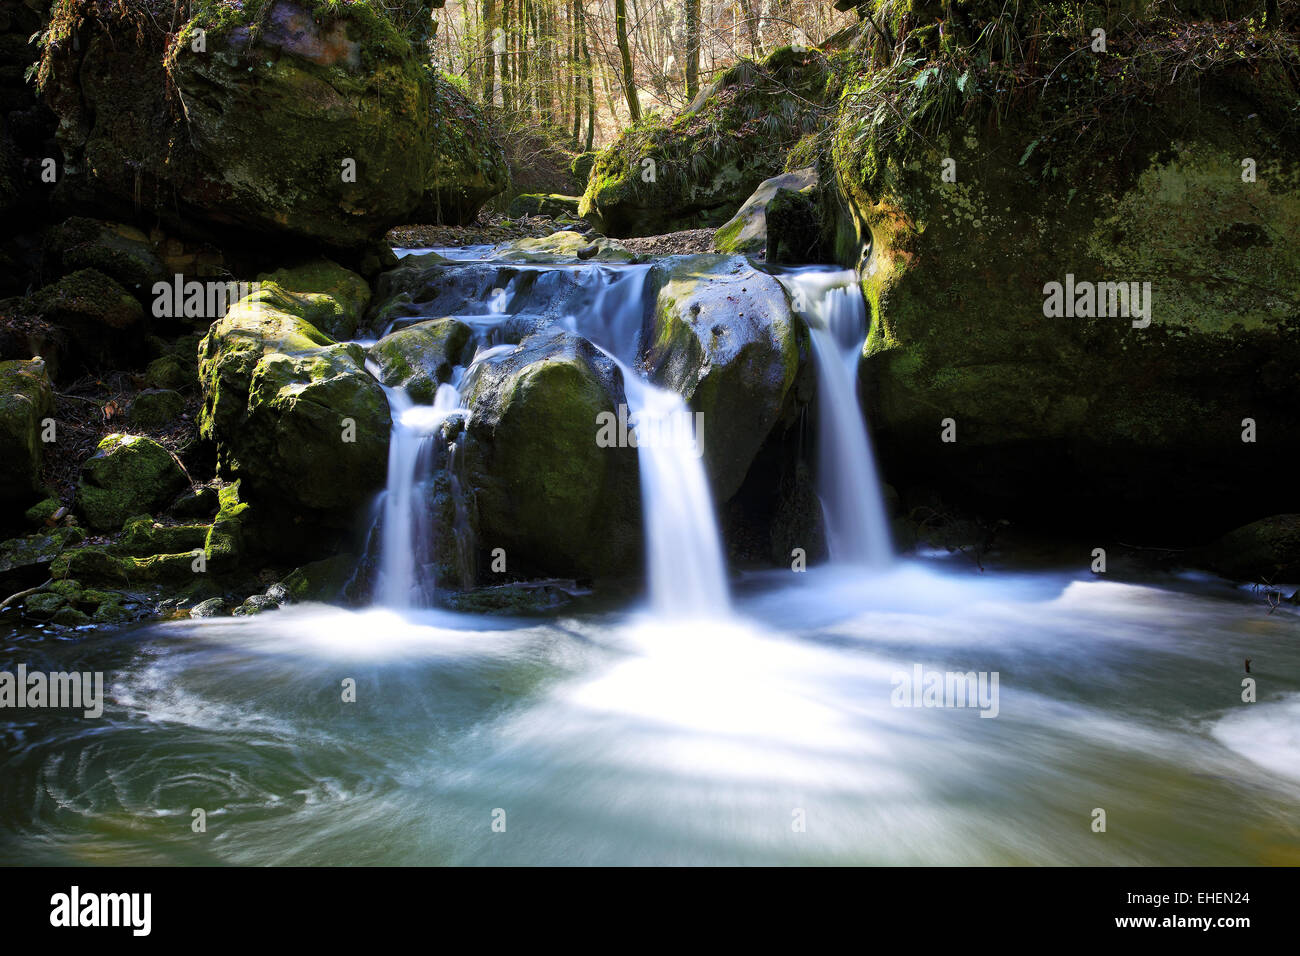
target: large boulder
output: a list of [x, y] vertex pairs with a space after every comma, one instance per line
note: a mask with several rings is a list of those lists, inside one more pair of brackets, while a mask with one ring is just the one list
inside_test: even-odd
[[[1063, 63], [1039, 108], [1014, 111], [998, 127], [983, 121], [975, 99], [969, 124], [957, 118], [902, 130], [886, 118], [894, 109], [915, 110], [923, 71], [930, 94], [960, 96], [974, 81], [924, 62], [887, 89], [867, 73], [848, 84], [837, 123], [834, 167], [863, 247], [864, 290], [873, 313], [862, 372], [870, 418], [890, 483], [938, 489], [952, 503], [1053, 528], [1140, 528], [1174, 541], [1208, 533], [1294, 505], [1294, 474], [1287, 451], [1300, 441], [1300, 179], [1300, 138], [1293, 118], [1295, 74], [1263, 62], [1182, 72], [1172, 84], [1140, 67], [1118, 63], [1092, 80], [1094, 65]], [[1122, 121], [1088, 126], [1084, 136], [1061, 125], [1086, 121], [1095, 102], [1126, 102]], [[1122, 283], [1131, 307], [1125, 312], [1117, 289], [1100, 283]]]
[[60, 375], [69, 364], [91, 371], [115, 367], [128, 367], [136, 363], [144, 337], [147, 320], [144, 307], [133, 294], [113, 279], [94, 268], [85, 268], [71, 273], [35, 292], [28, 300], [27, 310], [65, 333], [66, 351], [60, 358]]
[[462, 109], [436, 112], [431, 104], [431, 80], [414, 48], [374, 0], [336, 4], [309, 0], [269, 0], [264, 4], [200, 4], [172, 38], [167, 18], [156, 20], [139, 0], [109, 6], [86, 0], [58, 0], [40, 77], [47, 99], [59, 118], [59, 139], [67, 164], [59, 189], [63, 198], [130, 215], [143, 207], [177, 229], [238, 235], [245, 243], [286, 235], [348, 249], [412, 217], [437, 182], [459, 222], [477, 208], [484, 186], [463, 174], [460, 166], [491, 167], [479, 138], [460, 126]]
[[557, 219], [562, 217], [577, 218], [580, 197], [557, 194], [525, 193], [516, 196], [512, 199], [507, 210], [507, 215], [512, 218], [539, 216]]
[[51, 229], [45, 241], [46, 268], [56, 270], [61, 275], [85, 269], [93, 269], [109, 277], [135, 296], [142, 298], [149, 295], [155, 283], [166, 278], [165, 269], [147, 236], [140, 230], [128, 225], [81, 217], [72, 217]]
[[1300, 583], [1300, 514], [1283, 514], [1269, 517], [1233, 530], [1206, 548], [1194, 553], [1193, 557], [1229, 578], [1267, 585]]
[[626, 573], [637, 565], [641, 539], [637, 450], [626, 447], [601, 447], [597, 442], [598, 418], [604, 411], [616, 414], [626, 400], [619, 368], [583, 338], [551, 330], [528, 338], [507, 356], [482, 364], [467, 393], [470, 413], [465, 453], [465, 472], [477, 506], [480, 549], [504, 548], [510, 572], [598, 578]]
[[429, 159], [425, 174], [423, 199], [407, 222], [434, 222], [466, 225], [473, 222], [484, 203], [510, 186], [510, 173], [505, 154], [482, 109], [439, 73], [428, 71], [430, 97]]
[[53, 414], [53, 390], [43, 362], [40, 357], [26, 361], [18, 360], [0, 362], [0, 502], [6, 507], [29, 504], [40, 493], [44, 446], [41, 437], [43, 420]]
[[292, 310], [294, 302], [279, 299], [274, 290], [263, 290], [237, 302], [200, 343], [199, 376], [204, 402], [199, 419], [200, 435], [216, 443], [219, 470], [224, 478], [241, 479], [242, 493], [249, 498], [282, 503], [296, 514], [315, 514], [346, 524], [355, 509], [383, 485], [391, 420], [384, 390], [365, 369], [365, 354], [361, 345], [337, 343]]
[[717, 501], [725, 501], [739, 489], [757, 453], [783, 411], [799, 369], [798, 326], [783, 288], [777, 280], [755, 269], [743, 256], [672, 256], [655, 267], [651, 280], [657, 289], [656, 305], [643, 336], [643, 360], [655, 382], [680, 393], [693, 411], [703, 414], [704, 458]]
[[599, 224], [605, 233], [617, 238], [723, 225], [764, 180], [781, 173], [785, 154], [806, 134], [824, 126], [822, 106], [831, 74], [825, 57], [819, 52], [786, 47], [776, 51], [761, 63], [745, 60], [728, 69], [713, 85], [701, 91], [688, 108], [669, 122], [655, 115], [628, 129], [597, 158], [579, 208], [581, 216]]
[[369, 285], [363, 277], [327, 259], [320, 259], [292, 267], [283, 268], [260, 276], [258, 280], [263, 290], [271, 286], [293, 300], [293, 311], [325, 334], [337, 340], [354, 338], [370, 302], [371, 292]]
[[119, 433], [107, 436], [100, 441], [93, 456], [83, 463], [77, 489], [77, 507], [90, 527], [98, 531], [116, 531], [130, 517], [154, 512], [170, 502], [189, 481], [177, 458], [160, 444], [146, 437]]

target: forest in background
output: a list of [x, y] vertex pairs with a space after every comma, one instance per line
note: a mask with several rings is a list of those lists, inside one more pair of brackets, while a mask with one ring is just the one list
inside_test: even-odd
[[508, 134], [531, 131], [580, 152], [607, 146], [624, 127], [654, 110], [680, 111], [719, 74], [742, 58], [759, 58], [786, 44], [817, 46], [859, 20], [854, 12], [838, 12], [831, 3], [820, 0], [451, 0], [436, 13], [437, 27], [432, 43], [434, 61], [477, 102], [496, 106]]

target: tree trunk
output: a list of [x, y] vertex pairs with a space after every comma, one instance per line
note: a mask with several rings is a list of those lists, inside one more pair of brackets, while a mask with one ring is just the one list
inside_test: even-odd
[[483, 0], [482, 17], [483, 28], [485, 36], [483, 102], [491, 107], [495, 101], [495, 67], [496, 49], [494, 44], [497, 25], [497, 16], [495, 6], [495, 0]]
[[628, 42], [626, 0], [615, 0], [615, 19], [616, 37], [621, 57], [624, 89], [631, 120], [634, 124], [640, 121], [641, 116], [630, 49]]
[[700, 0], [685, 0], [686, 50], [686, 94], [688, 100], [693, 100], [698, 90], [700, 47]]

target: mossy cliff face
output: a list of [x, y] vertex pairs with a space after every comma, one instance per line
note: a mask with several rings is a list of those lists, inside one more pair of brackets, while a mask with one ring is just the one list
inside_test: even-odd
[[397, 223], [410, 221], [437, 179], [453, 221], [461, 221], [496, 189], [492, 143], [462, 128], [458, 113], [434, 114], [431, 95], [433, 81], [410, 43], [371, 0], [337, 3], [308, 0], [256, 0], [239, 5], [207, 1], [191, 8], [193, 16], [168, 38], [143, 11], [141, 0], [107, 8], [82, 0], [60, 0], [41, 74], [47, 99], [59, 118], [59, 140], [68, 164], [60, 189], [65, 197], [129, 214], [144, 205], [178, 228], [244, 229], [259, 235], [290, 235], [337, 247], [351, 247]]
[[581, 215], [600, 223], [607, 234], [618, 237], [650, 235], [681, 229], [722, 226], [763, 181], [781, 172], [785, 154], [806, 134], [825, 125], [822, 104], [831, 74], [821, 53], [783, 48], [760, 63], [745, 60], [730, 69], [671, 122], [655, 115], [626, 131], [596, 158], [579, 210]]
[[210, 331], [199, 346], [199, 375], [204, 401], [199, 420], [200, 435], [216, 442], [219, 469], [224, 477], [241, 479], [242, 493], [249, 502], [287, 505], [296, 516], [345, 525], [358, 507], [383, 485], [391, 420], [383, 390], [364, 368], [365, 355], [360, 346], [335, 342], [294, 311], [296, 300], [279, 298], [273, 290], [255, 293], [236, 304]]
[[[931, 486], [992, 512], [1056, 521], [1139, 520], [1164, 532], [1187, 532], [1186, 518], [1214, 527], [1275, 510], [1295, 489], [1282, 463], [1300, 431], [1300, 174], [1296, 131], [1289, 116], [1297, 93], [1285, 70], [1221, 68], [1197, 77], [1194, 91], [1180, 84], [1134, 96], [1102, 76], [1071, 108], [1122, 102], [1112, 119], [1063, 132], [1052, 112], [1011, 111], [998, 122], [941, 123], [924, 142], [874, 133], [854, 95], [870, 100], [868, 77], [846, 89], [835, 138], [834, 170], [866, 250], [861, 261], [872, 321], [862, 368], [868, 411], [890, 481]], [[1150, 318], [1077, 314], [1045, 316], [1046, 284], [1068, 282], [1151, 283]], [[1255, 422], [1257, 441], [1243, 441], [1244, 418]], [[952, 418], [956, 441], [942, 442], [943, 420]], [[1253, 160], [1256, 181], [1242, 181], [1244, 159]]]

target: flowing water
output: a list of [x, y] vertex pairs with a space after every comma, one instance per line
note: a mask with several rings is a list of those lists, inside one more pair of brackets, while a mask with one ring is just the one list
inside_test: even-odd
[[818, 382], [818, 454], [817, 485], [826, 523], [828, 548], [833, 561], [879, 568], [888, 565], [892, 556], [889, 525], [857, 387], [859, 362], [867, 332], [865, 306], [854, 271], [807, 267], [788, 270], [778, 276], [788, 289], [797, 311], [803, 316], [810, 333]]
[[[1300, 864], [1300, 613], [1286, 605], [1271, 611], [1259, 595], [1203, 577], [1170, 576], [1128, 580], [1064, 569], [977, 569], [936, 559], [891, 561], [879, 505], [855, 512], [841, 474], [866, 498], [876, 479], [853, 384], [863, 332], [860, 299], [826, 273], [784, 279], [807, 294], [821, 390], [820, 486], [836, 561], [820, 569], [743, 574], [729, 590], [704, 470], [685, 441], [640, 446], [651, 588], [650, 607], [508, 619], [455, 614], [433, 607], [417, 503], [437, 461], [429, 446], [461, 400], [451, 386], [424, 409], [390, 391], [397, 426], [381, 518], [385, 544], [380, 605], [364, 611], [305, 604], [262, 615], [66, 633], [27, 628], [0, 631], [0, 670], [103, 671], [108, 699], [98, 720], [61, 710], [6, 710], [0, 726], [0, 860], [6, 863], [463, 864], [783, 863], [878, 864]], [[636, 267], [586, 266], [564, 320], [624, 365], [628, 404], [646, 423], [677, 419], [681, 401], [631, 374], [645, 274]], [[472, 316], [483, 362], [504, 355], [500, 332], [574, 276], [555, 272]], [[909, 690], [917, 674], [977, 677], [989, 696], [956, 701]], [[1258, 703], [1241, 702], [1244, 659], [1258, 685]], [[206, 833], [193, 832], [195, 810], [206, 811]], [[1093, 831], [1097, 810], [1106, 811], [1106, 832]]]
[[[925, 562], [904, 562], [871, 577], [834, 569], [760, 574], [741, 583], [730, 623], [667, 624], [633, 613], [575, 614], [547, 620], [507, 621], [429, 611], [348, 611], [303, 605], [259, 617], [161, 625], [67, 639], [27, 632], [0, 639], [5, 667], [106, 671], [108, 705], [98, 721], [53, 711], [8, 712], [0, 730], [0, 859], [10, 863], [470, 864], [475, 863], [930, 863], [1141, 864], [1300, 863], [1300, 644], [1295, 610], [1269, 611], [1259, 596], [1197, 581], [1120, 582], [1063, 573], [978, 572]], [[976, 709], [895, 707], [895, 676], [929, 669], [1000, 673], [998, 715], [985, 720]], [[1250, 657], [1261, 702], [1241, 704], [1242, 660]], [[207, 834], [191, 832], [193, 809], [207, 811]], [[1091, 832], [1094, 808], [1107, 811], [1107, 833]], [[345, 679], [356, 681], [356, 702], [341, 700]]]

